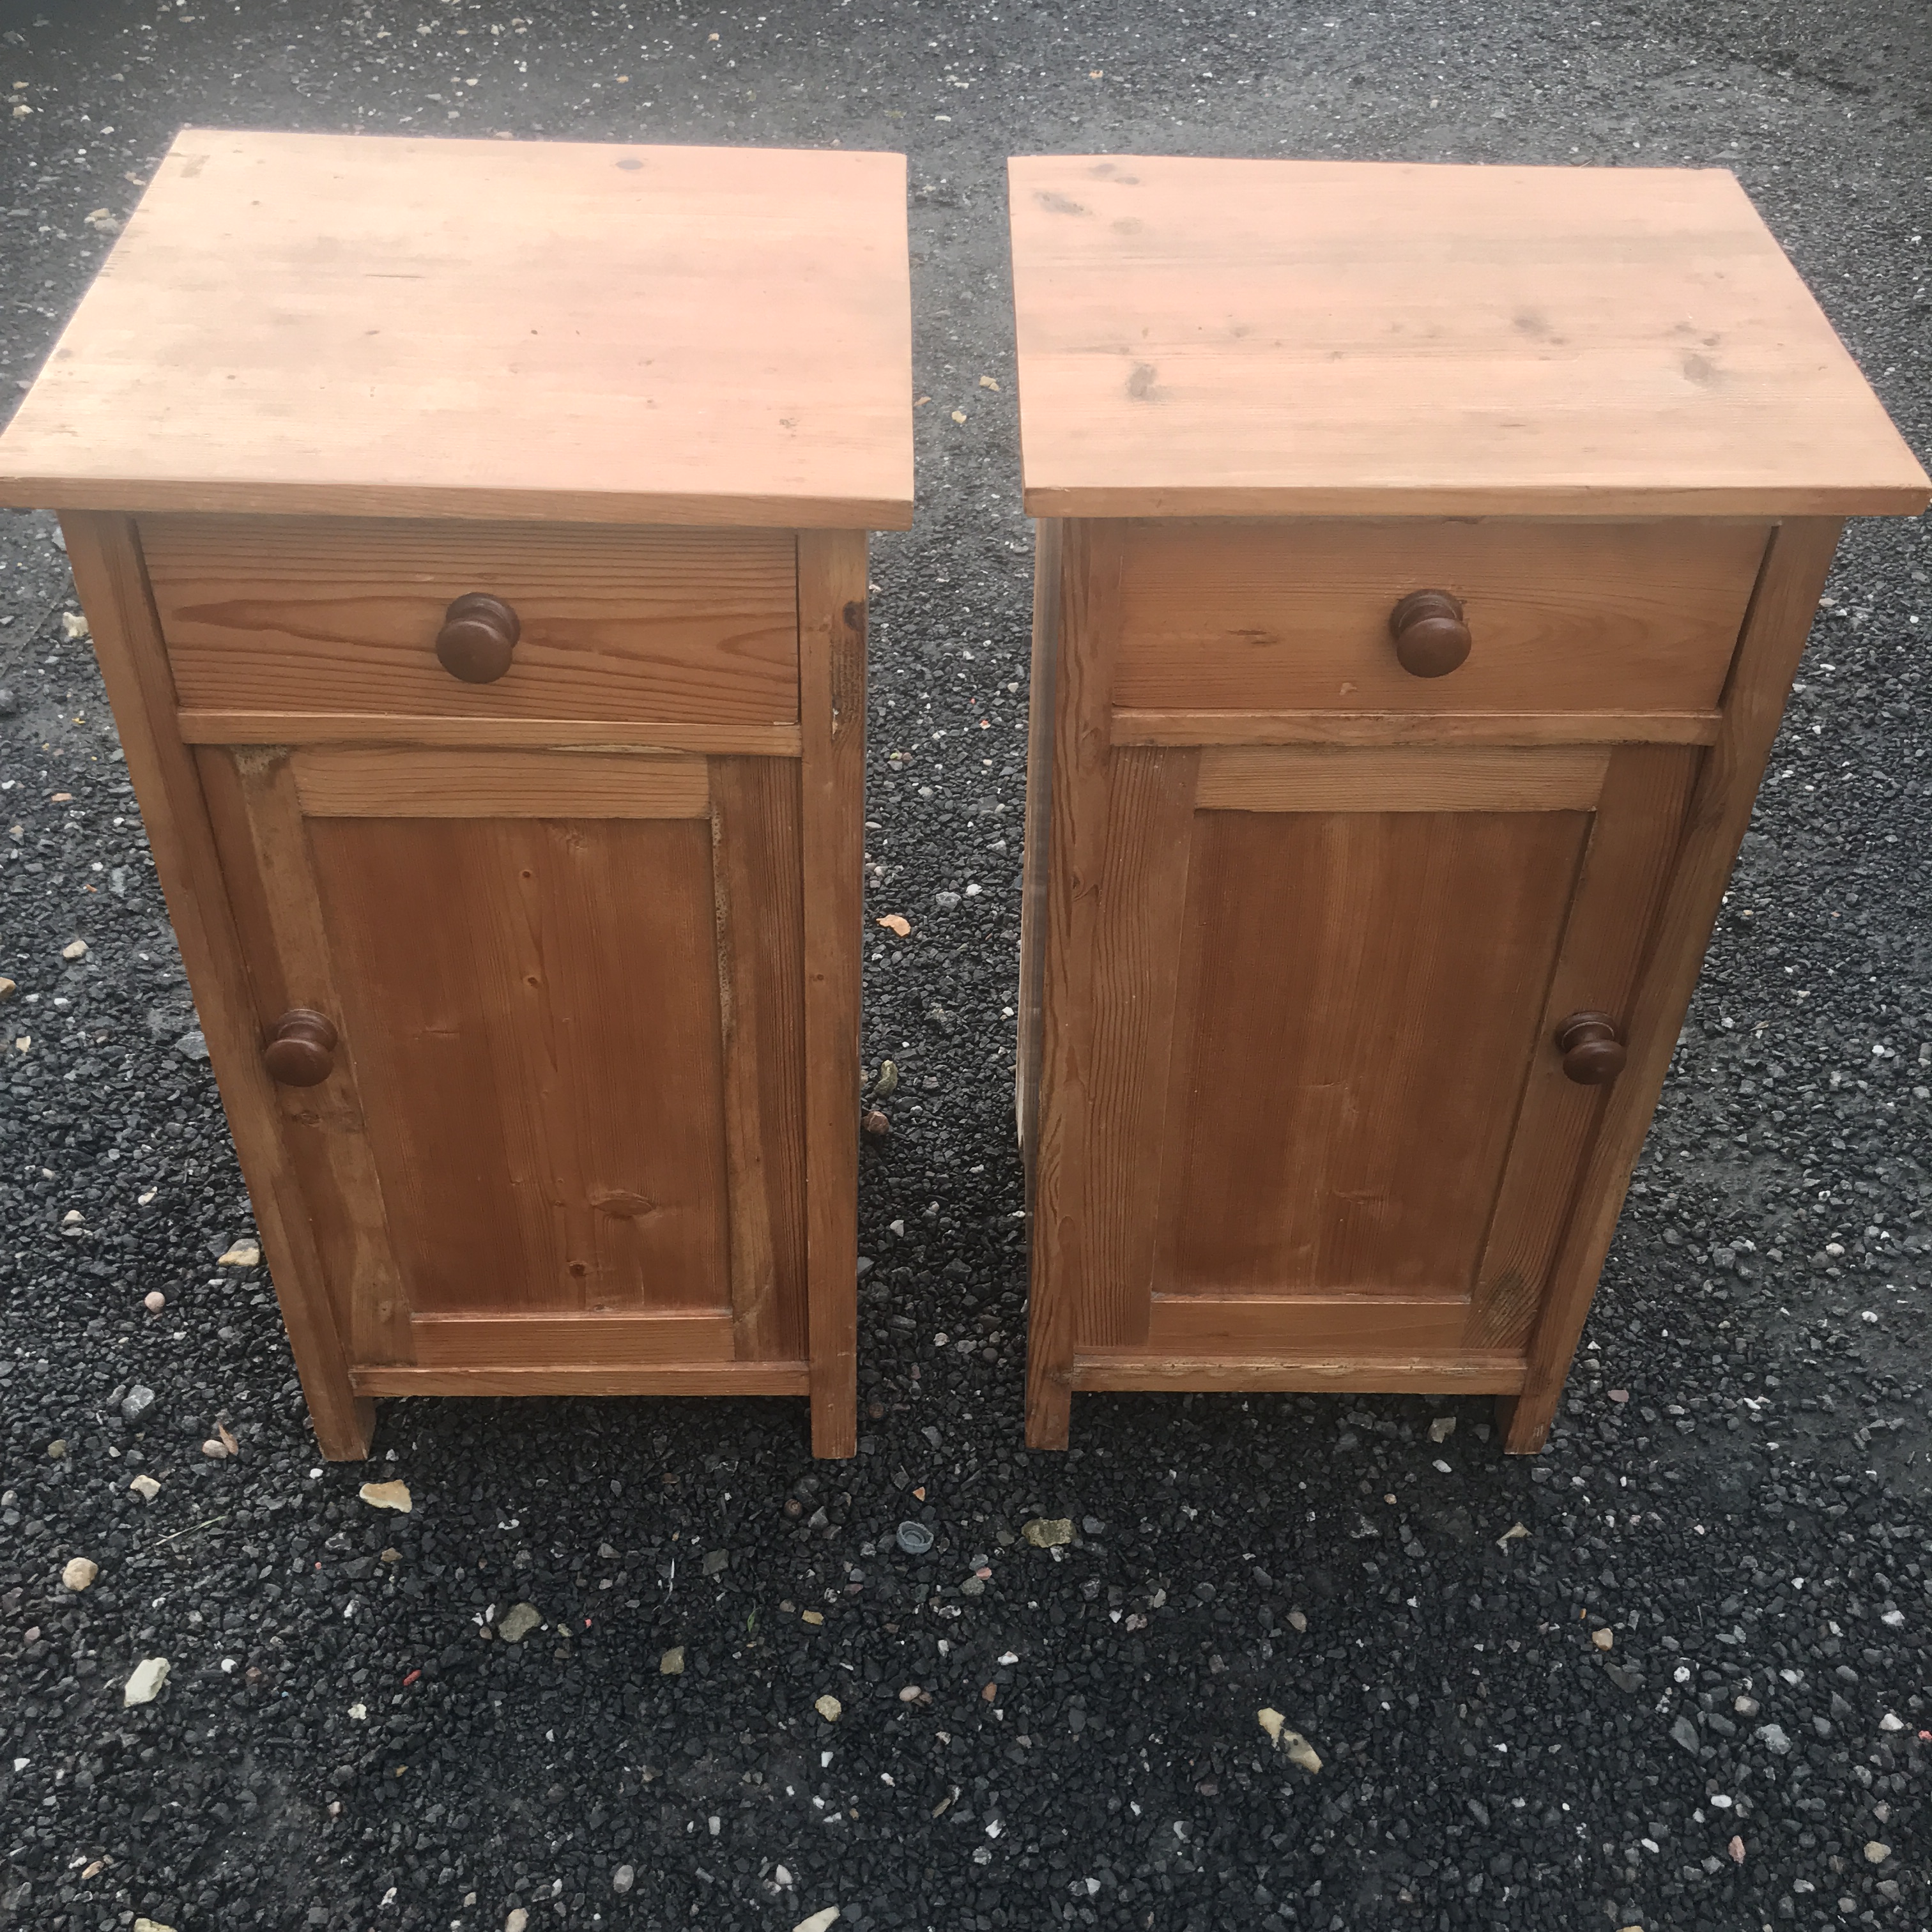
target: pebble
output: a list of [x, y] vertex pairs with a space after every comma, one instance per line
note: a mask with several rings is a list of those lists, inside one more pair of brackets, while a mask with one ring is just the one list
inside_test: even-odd
[[165, 1295], [160, 1291], [150, 1291], [143, 1298], [143, 1306], [150, 1313], [157, 1314], [161, 1312], [166, 1305]]
[[1438, 1444], [1448, 1439], [1454, 1434], [1456, 1424], [1456, 1418], [1453, 1415], [1436, 1418], [1431, 1421], [1429, 1429], [1429, 1439], [1432, 1443]]
[[68, 1452], [68, 1446], [64, 1439], [57, 1438], [49, 1443], [45, 1454], [49, 1460], [65, 1460]]
[[146, 1658], [134, 1669], [124, 1686], [124, 1708], [147, 1704], [154, 1700], [170, 1673], [170, 1664], [166, 1658]]
[[613, 1874], [612, 1883], [614, 1890], [620, 1894], [627, 1894], [632, 1890], [635, 1880], [634, 1868], [628, 1863], [619, 1866]]
[[1596, 1648], [1601, 1652], [1607, 1652], [1613, 1647], [1614, 1638], [1612, 1631], [1607, 1628], [1599, 1628], [1592, 1632], [1592, 1640]]
[[1024, 1524], [1022, 1534], [1027, 1542], [1036, 1547], [1045, 1549], [1071, 1544], [1073, 1534], [1072, 1520], [1036, 1518]]
[[62, 949], [61, 956], [66, 961], [76, 962], [85, 957], [88, 951], [87, 942], [77, 938]]
[[1774, 1755], [1786, 1755], [1791, 1749], [1791, 1740], [1782, 1727], [1776, 1724], [1769, 1724], [1760, 1727], [1755, 1735]]
[[529, 1913], [524, 1908], [518, 1907], [512, 1910], [507, 1916], [504, 1923], [503, 1932], [526, 1932], [529, 1924]]
[[797, 1923], [793, 1929], [793, 1932], [826, 1932], [840, 1916], [840, 1908], [834, 1905], [814, 1912]]
[[838, 1721], [842, 1714], [842, 1706], [837, 1698], [828, 1694], [821, 1696], [815, 1700], [813, 1708], [827, 1724]]
[[1276, 1748], [1286, 1754], [1292, 1762], [1313, 1774], [1322, 1771], [1323, 1760], [1304, 1736], [1286, 1726], [1283, 1714], [1271, 1708], [1264, 1708], [1258, 1713], [1258, 1723]]
[[216, 1460], [226, 1459], [230, 1453], [225, 1444], [217, 1438], [211, 1438], [203, 1441], [200, 1446], [202, 1454], [206, 1456]]
[[89, 1558], [76, 1556], [68, 1560], [62, 1572], [61, 1580], [63, 1588], [76, 1594], [86, 1591], [99, 1575], [98, 1564]]
[[138, 1917], [134, 1922], [130, 1932], [176, 1932], [176, 1928], [146, 1917]]
[[14, 997], [17, 990], [17, 983], [11, 978], [0, 976], [0, 1001], [4, 1001]]
[[219, 1257], [216, 1265], [242, 1269], [253, 1268], [260, 1265], [261, 1260], [261, 1251], [258, 1244], [252, 1241], [241, 1241], [232, 1245]]
[[371, 1506], [407, 1514], [412, 1510], [412, 1498], [406, 1484], [399, 1480], [362, 1484], [358, 1492], [361, 1500]]
[[1298, 1606], [1291, 1609], [1288, 1613], [1286, 1620], [1292, 1628], [1298, 1634], [1305, 1633], [1309, 1625], [1306, 1615]]
[[121, 1404], [120, 1412], [124, 1421], [131, 1427], [140, 1427], [149, 1420], [156, 1408], [158, 1400], [154, 1391], [144, 1385], [136, 1384], [129, 1390]]
[[1866, 1843], [1863, 1847], [1864, 1856], [1868, 1862], [1875, 1865], [1882, 1864], [1892, 1856], [1892, 1847], [1881, 1842], [1872, 1840]]
[[145, 1474], [135, 1475], [129, 1484], [129, 1490], [140, 1496], [145, 1502], [152, 1502], [160, 1492], [160, 1485], [155, 1479]]
[[520, 1642], [540, 1624], [542, 1618], [536, 1606], [526, 1601], [514, 1604], [498, 1623], [498, 1634], [503, 1641], [514, 1644]]
[[661, 1654], [658, 1666], [660, 1674], [664, 1676], [680, 1676], [684, 1673], [686, 1665], [685, 1648], [680, 1646], [666, 1648]]
[[1741, 1836], [1734, 1835], [1729, 1841], [1727, 1850], [1733, 1862], [1740, 1864], [1744, 1862], [1746, 1853], [1745, 1845]]

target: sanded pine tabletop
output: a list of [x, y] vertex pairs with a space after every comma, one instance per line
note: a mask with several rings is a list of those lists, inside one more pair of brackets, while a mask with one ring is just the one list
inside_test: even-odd
[[1025, 508], [1042, 517], [1332, 514], [1839, 514], [1917, 512], [1932, 488], [1796, 272], [1729, 172], [1075, 156], [1016, 158], [1009, 165]]
[[382, 138], [193, 130], [179, 134], [0, 444], [0, 502], [70, 509], [224, 511], [878, 528], [908, 526], [913, 492], [905, 162], [887, 153]]

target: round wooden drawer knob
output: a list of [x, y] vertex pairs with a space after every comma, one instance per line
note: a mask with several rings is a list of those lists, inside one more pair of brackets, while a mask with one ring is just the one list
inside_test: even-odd
[[458, 680], [478, 685], [500, 679], [509, 668], [512, 654], [520, 634], [520, 621], [514, 610], [502, 600], [484, 593], [472, 593], [458, 598], [448, 606], [436, 642], [436, 655], [444, 668]]
[[272, 1029], [263, 1057], [270, 1077], [280, 1084], [302, 1087], [318, 1085], [328, 1077], [333, 1068], [333, 1052], [338, 1043], [337, 1030], [326, 1016], [310, 1010], [298, 1008], [284, 1013]]
[[1400, 663], [1409, 674], [1425, 678], [1440, 677], [1455, 670], [1468, 658], [1472, 644], [1461, 602], [1448, 592], [1431, 590], [1413, 592], [1399, 602], [1390, 614], [1390, 626]]
[[1555, 1042], [1563, 1058], [1564, 1072], [1570, 1080], [1584, 1084], [1603, 1084], [1614, 1080], [1626, 1065], [1627, 1054], [1623, 1035], [1610, 1015], [1588, 1010], [1572, 1014], [1558, 1026]]

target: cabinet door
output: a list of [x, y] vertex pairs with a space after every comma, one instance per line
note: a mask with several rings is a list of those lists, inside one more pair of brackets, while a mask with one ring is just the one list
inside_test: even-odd
[[1082, 1033], [1081, 1048], [1049, 1042], [1048, 1061], [1084, 1070], [1078, 1124], [1061, 1119], [1061, 1190], [1076, 1210], [1038, 1235], [1036, 1309], [1062, 1304], [1082, 1387], [1155, 1386], [1166, 1364], [1180, 1386], [1213, 1386], [1215, 1366], [1265, 1363], [1320, 1376], [1360, 1364], [1371, 1384], [1512, 1388], [1607, 1090], [1568, 1078], [1553, 1039], [1564, 1017], [1581, 1009], [1626, 1012], [1673, 855], [1699, 752], [1691, 746], [1424, 746], [1354, 750], [1306, 747], [1114, 748], [1107, 762], [1106, 835], [1083, 1000], [1064, 1001], [1052, 1023]]
[[292, 1008], [323, 1014], [339, 1036], [326, 1078], [277, 1090], [337, 1316], [361, 1393], [667, 1386], [663, 1371], [689, 1370], [694, 1388], [805, 1387], [802, 897], [797, 761], [698, 756], [318, 746], [202, 749], [200, 767], [266, 1040]]

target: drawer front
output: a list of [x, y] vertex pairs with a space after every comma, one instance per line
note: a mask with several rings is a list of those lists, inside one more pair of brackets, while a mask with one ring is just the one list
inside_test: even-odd
[[[158, 516], [142, 520], [140, 535], [182, 708], [190, 712], [509, 720], [696, 722], [750, 726], [795, 723], [798, 718], [796, 541], [788, 532]], [[444, 669], [436, 640], [451, 602], [479, 592], [509, 604], [520, 626], [507, 670], [493, 682], [467, 683]]]
[[[1112, 700], [1119, 710], [1144, 712], [1342, 710], [1411, 713], [1702, 712], [1717, 705], [1768, 536], [1768, 526], [1738, 523], [1574, 524], [1408, 520], [1382, 521], [1131, 521], [1121, 525], [1118, 638]], [[1445, 591], [1462, 602], [1472, 643], [1465, 662], [1444, 676], [1413, 676], [1399, 661], [1389, 622], [1396, 604], [1418, 590]]]

